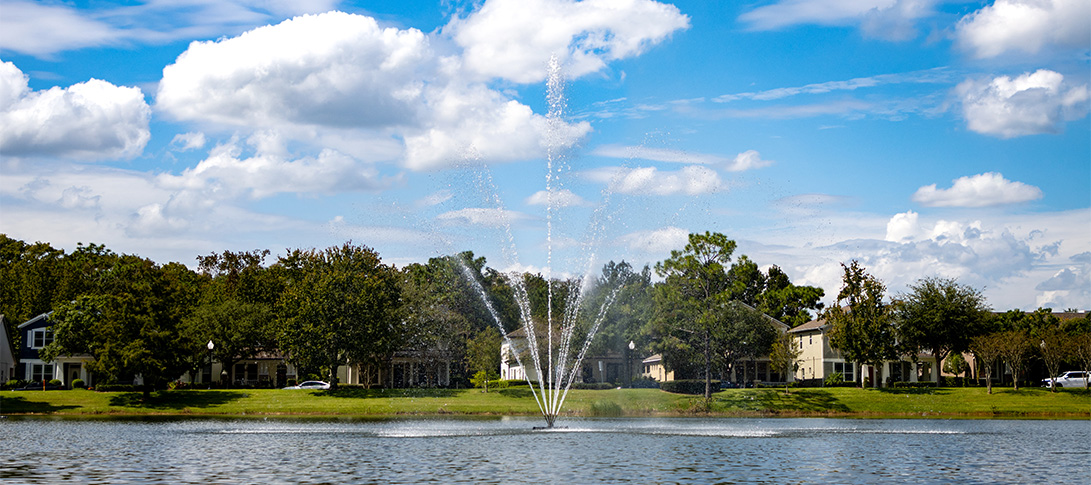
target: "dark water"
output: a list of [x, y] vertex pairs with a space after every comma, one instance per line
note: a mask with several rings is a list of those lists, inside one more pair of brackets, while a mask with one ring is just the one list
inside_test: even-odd
[[1091, 483], [1091, 421], [770, 419], [603, 419], [563, 420], [564, 430], [534, 431], [540, 419], [331, 420], [257, 419], [115, 420], [9, 418], [0, 420], [0, 483], [244, 483], [267, 484], [290, 483], [871, 483]]

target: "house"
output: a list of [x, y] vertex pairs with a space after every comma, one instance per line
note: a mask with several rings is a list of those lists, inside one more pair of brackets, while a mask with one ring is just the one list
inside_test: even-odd
[[15, 378], [33, 382], [49, 381], [55, 379], [59, 380], [66, 386], [70, 386], [75, 379], [80, 379], [89, 385], [93, 383], [92, 374], [86, 369], [86, 363], [93, 359], [89, 356], [84, 355], [68, 356], [58, 356], [53, 362], [45, 362], [40, 355], [40, 351], [53, 341], [52, 323], [49, 318], [52, 312], [48, 312], [31, 319], [18, 326], [18, 330], [21, 338], [21, 344], [18, 351], [19, 361], [16, 371]]
[[655, 354], [642, 360], [642, 376], [653, 379], [658, 382], [671, 381], [675, 379], [675, 375], [674, 371], [668, 371], [665, 365], [661, 354]]
[[[539, 381], [533, 358], [528, 353], [529, 344], [524, 329], [520, 328], [508, 334], [501, 344], [501, 357], [500, 378], [507, 380], [524, 380]], [[619, 352], [609, 351], [602, 355], [589, 355], [584, 357], [580, 369], [573, 382], [598, 383], [616, 383], [640, 373], [639, 369], [630, 369], [628, 373], [625, 368], [633, 363]], [[537, 338], [539, 346], [544, 347], [546, 336], [542, 335]], [[559, 345], [560, 338], [554, 335], [554, 345]], [[542, 362], [543, 367], [548, 366], [547, 362]]]
[[870, 366], [864, 368], [859, 363], [848, 362], [839, 351], [831, 346], [829, 335], [832, 326], [824, 318], [810, 321], [788, 331], [796, 339], [800, 350], [799, 366], [794, 379], [813, 385], [823, 385], [826, 379], [836, 373], [840, 373], [844, 382], [859, 382], [865, 377], [878, 375], [883, 379], [882, 386], [889, 382], [908, 382], [931, 381], [932, 370], [935, 360], [930, 353], [921, 353], [915, 356], [903, 356], [897, 360], [883, 362], [878, 369]]
[[15, 379], [16, 365], [15, 355], [9, 337], [6, 320], [4, 315], [0, 315], [0, 384], [9, 381], [7, 380]]

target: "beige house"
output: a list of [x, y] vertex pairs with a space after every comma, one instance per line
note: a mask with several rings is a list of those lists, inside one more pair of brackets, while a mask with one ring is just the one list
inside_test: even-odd
[[[521, 328], [508, 334], [506, 339], [501, 343], [501, 357], [500, 378], [506, 380], [524, 380], [539, 381], [538, 374], [533, 361], [527, 350], [529, 346], [525, 331]], [[608, 352], [604, 355], [585, 356], [580, 369], [573, 382], [600, 383], [608, 383], [619, 382], [625, 379], [630, 375], [637, 375], [639, 371], [625, 373], [626, 361], [623, 355], [617, 352]], [[555, 336], [555, 345], [560, 339]], [[538, 340], [546, 337], [539, 335]], [[548, 364], [543, 362], [543, 368]], [[520, 359], [515, 359], [518, 354]]]
[[878, 367], [864, 367], [857, 363], [848, 362], [839, 351], [830, 345], [829, 332], [831, 327], [825, 319], [817, 319], [789, 330], [801, 350], [798, 369], [795, 375], [795, 380], [821, 385], [825, 379], [835, 373], [841, 373], [844, 382], [860, 382], [867, 376], [877, 376], [879, 380], [878, 385], [885, 386], [887, 382], [908, 382], [931, 381], [932, 370], [935, 360], [930, 353], [919, 353], [914, 360], [907, 355], [897, 360], [884, 362]]

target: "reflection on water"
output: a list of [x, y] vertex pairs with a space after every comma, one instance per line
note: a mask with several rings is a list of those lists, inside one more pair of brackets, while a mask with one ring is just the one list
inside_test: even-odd
[[336, 483], [543, 483], [658, 482], [683, 483], [752, 482], [874, 483], [878, 482], [959, 483], [1091, 483], [1091, 421], [764, 419], [589, 419], [564, 421], [565, 429], [533, 430], [540, 420], [533, 418], [375, 420], [338, 419], [88, 419], [10, 418], [0, 421], [0, 479], [5, 483]]

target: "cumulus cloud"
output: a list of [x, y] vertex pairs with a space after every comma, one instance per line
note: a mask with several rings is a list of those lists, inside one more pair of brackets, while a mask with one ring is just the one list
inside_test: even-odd
[[252, 156], [244, 157], [242, 147], [234, 140], [214, 148], [206, 159], [179, 175], [161, 174], [156, 181], [165, 188], [198, 194], [205, 198], [219, 200], [240, 197], [262, 198], [281, 193], [316, 194], [374, 190], [385, 186], [388, 182], [380, 179], [376, 170], [336, 151], [327, 149], [320, 152], [318, 156], [293, 159], [285, 158], [276, 141], [268, 139], [273, 135], [252, 137], [250, 143], [259, 148]]
[[937, 189], [936, 184], [920, 187], [912, 197], [913, 201], [926, 206], [939, 207], [983, 207], [1025, 202], [1040, 199], [1043, 192], [1037, 187], [1014, 181], [1007, 180], [1000, 173], [990, 172], [973, 176], [961, 177], [953, 181], [952, 187], [948, 189]]
[[301, 16], [276, 25], [261, 27], [232, 38], [206, 42], [194, 42], [175, 62], [164, 69], [157, 96], [157, 107], [182, 120], [207, 120], [236, 125], [261, 126], [288, 121], [295, 123], [329, 126], [385, 126], [411, 122], [416, 117], [414, 101], [420, 96], [422, 59], [432, 57], [426, 36], [416, 29], [381, 28], [371, 17], [331, 12], [326, 14]]
[[761, 6], [740, 15], [739, 20], [748, 25], [754, 30], [773, 30], [803, 24], [813, 24], [837, 26], [844, 25], [861, 25], [865, 34], [874, 37], [890, 40], [905, 40], [916, 36], [915, 24], [917, 20], [933, 15], [936, 0], [782, 0], [771, 4]]
[[56, 87], [41, 91], [34, 91], [29, 88], [27, 76], [11, 62], [0, 62], [0, 149], [6, 156], [57, 156], [83, 159], [130, 158], [141, 153], [150, 138], [149, 121], [151, 112], [140, 89], [133, 87], [120, 87], [104, 81], [93, 79], [64, 88]]
[[919, 214], [910, 211], [892, 216], [887, 225], [886, 244], [877, 244], [860, 259], [876, 266], [878, 271], [904, 281], [908, 277], [917, 278], [930, 275], [963, 278], [976, 282], [996, 282], [1025, 273], [1055, 255], [1058, 241], [1042, 245], [1034, 241], [1039, 237], [1033, 232], [1021, 235], [1007, 227], [993, 227], [981, 221], [968, 222], [944, 220], [922, 221]]
[[1050, 46], [1060, 46], [1086, 50], [1091, 32], [1091, 4], [1085, 0], [999, 0], [961, 19], [956, 28], [956, 37], [960, 46], [978, 58], [995, 57], [1010, 51], [1019, 51], [1029, 54], [1035, 54]]
[[467, 70], [486, 78], [501, 78], [520, 83], [540, 82], [547, 77], [546, 59], [555, 54], [569, 76], [578, 77], [599, 71], [610, 61], [637, 56], [678, 30], [689, 28], [689, 18], [672, 5], [646, 0], [490, 0], [465, 18], [455, 18], [444, 29], [464, 51], [463, 61]]
[[[585, 199], [567, 189], [555, 190], [552, 195], [552, 204], [556, 207], [585, 206], [589, 204]], [[537, 192], [526, 199], [527, 205], [533, 205], [548, 206], [550, 199], [550, 193], [544, 190]]]
[[748, 150], [737, 155], [725, 168], [729, 171], [736, 172], [762, 168], [770, 165], [774, 162], [770, 160], [763, 160], [758, 152], [754, 150]]
[[1030, 73], [1026, 73], [1013, 79], [1008, 76], [1000, 76], [990, 80], [980, 80], [968, 79], [957, 86], [954, 91], [960, 99], [964, 117], [970, 130], [980, 133], [1005, 138], [1044, 133], [1058, 133], [1062, 131], [1064, 122], [1085, 117], [1088, 112], [1089, 90], [1087, 84], [1073, 85], [1065, 81], [1063, 74], [1044, 69]]
[[307, 134], [315, 131], [348, 130], [373, 138], [379, 136], [400, 140], [404, 145], [403, 164], [412, 170], [434, 170], [461, 163], [473, 157], [496, 163], [544, 155], [547, 137], [560, 148], [571, 145], [591, 131], [590, 123], [558, 123], [552, 132], [545, 118], [507, 95], [481, 84], [460, 82], [458, 59], [438, 56], [432, 49], [430, 37], [415, 29], [383, 28], [374, 18], [337, 12], [299, 17], [274, 25], [257, 28], [236, 37], [210, 42], [195, 42], [171, 65], [166, 67], [158, 90], [157, 107], [178, 119], [247, 127], [265, 128]]

